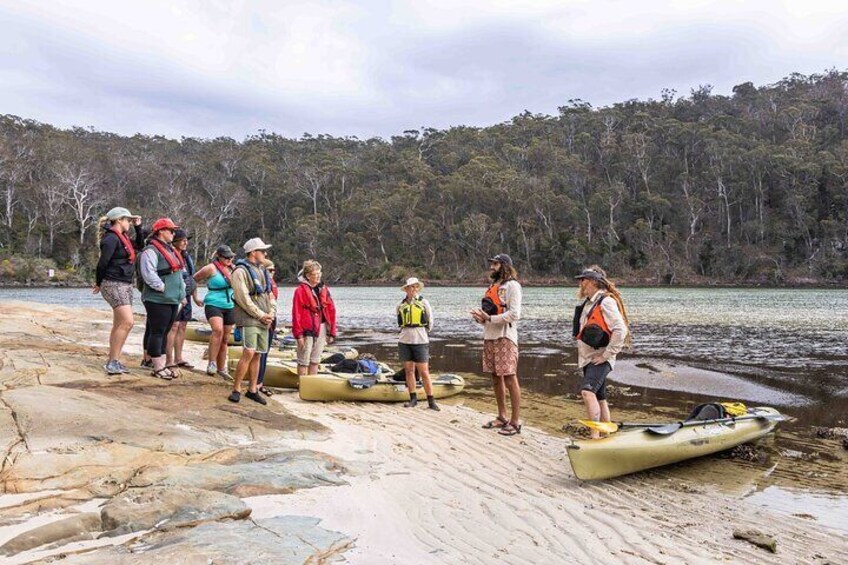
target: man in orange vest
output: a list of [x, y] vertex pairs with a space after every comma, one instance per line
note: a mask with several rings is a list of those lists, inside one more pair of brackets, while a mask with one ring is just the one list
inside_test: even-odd
[[[582, 271], [576, 278], [579, 282], [577, 297], [584, 300], [575, 315], [575, 339], [577, 340], [578, 364], [583, 373], [580, 392], [590, 420], [606, 422], [611, 421], [609, 408], [606, 398], [606, 378], [614, 367], [616, 356], [624, 346], [629, 334], [626, 312], [618, 290], [612, 282], [607, 279], [606, 274], [600, 267], [592, 266]], [[599, 431], [592, 427], [590, 436], [594, 439], [599, 438]]]

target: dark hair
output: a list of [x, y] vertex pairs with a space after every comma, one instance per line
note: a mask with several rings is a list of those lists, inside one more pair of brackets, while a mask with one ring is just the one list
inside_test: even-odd
[[518, 280], [518, 272], [514, 266], [501, 263], [501, 267], [499, 271], [495, 273], [490, 274], [491, 279], [495, 282], [506, 282], [510, 280]]

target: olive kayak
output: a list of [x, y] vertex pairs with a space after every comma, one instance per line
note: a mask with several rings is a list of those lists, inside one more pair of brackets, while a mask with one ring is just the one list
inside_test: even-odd
[[604, 438], [591, 440], [578, 440], [569, 445], [567, 451], [574, 474], [584, 480], [607, 479], [723, 451], [761, 438], [774, 430], [778, 423], [786, 419], [776, 410], [769, 407], [748, 408], [745, 415], [708, 420], [693, 420], [664, 424], [622, 424], [619, 430]]
[[[205, 325], [197, 323], [191, 323], [186, 326], [185, 340], [208, 343], [212, 332], [211, 328]], [[277, 334], [278, 338], [287, 335], [290, 331], [290, 329], [286, 327], [277, 328]], [[241, 340], [236, 341], [233, 334], [231, 331], [228, 341], [228, 345], [241, 345]]]
[[[349, 347], [329, 347], [324, 349], [324, 359], [337, 353], [342, 353], [348, 359], [354, 359], [358, 357], [359, 353], [355, 348]], [[272, 358], [288, 360], [292, 360], [296, 359], [296, 349], [285, 347], [280, 349], [272, 347], [269, 351], [268, 356]], [[228, 348], [228, 357], [231, 359], [239, 359], [242, 354], [242, 346], [232, 346]]]
[[[294, 389], [298, 388], [297, 364], [294, 360], [290, 360], [275, 358], [268, 358], [263, 384], [270, 387], [281, 388], [289, 388]], [[234, 374], [239, 360], [230, 358], [228, 361], [228, 367], [231, 374]]]
[[[376, 377], [326, 372], [300, 377], [299, 390], [300, 398], [309, 401], [351, 401], [396, 402], [409, 400], [409, 391], [404, 383], [389, 379], [385, 376]], [[434, 398], [443, 398], [459, 394], [465, 386], [465, 380], [457, 375], [445, 374], [432, 379]], [[420, 399], [426, 397], [423, 388], [419, 387], [416, 391]]]

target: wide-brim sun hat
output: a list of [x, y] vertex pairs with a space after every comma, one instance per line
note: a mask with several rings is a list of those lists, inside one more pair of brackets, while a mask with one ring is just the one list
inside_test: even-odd
[[272, 247], [272, 245], [264, 243], [262, 239], [257, 237], [249, 240], [244, 244], [243, 248], [246, 254], [254, 251], [261, 250], [266, 250]]
[[151, 228], [152, 232], [155, 233], [162, 230], [169, 229], [175, 231], [180, 228], [169, 218], [165, 217], [159, 219], [154, 222]]
[[121, 207], [115, 207], [107, 212], [106, 217], [109, 221], [115, 221], [125, 217], [132, 219], [139, 219], [140, 216], [132, 214], [127, 208]]
[[401, 290], [405, 290], [407, 288], [411, 286], [416, 286], [419, 291], [423, 289], [424, 285], [417, 277], [411, 277], [407, 279], [405, 284], [401, 288]]

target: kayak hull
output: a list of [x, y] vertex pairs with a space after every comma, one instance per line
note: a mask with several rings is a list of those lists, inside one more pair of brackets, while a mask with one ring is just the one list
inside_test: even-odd
[[[189, 324], [186, 328], [185, 339], [190, 341], [208, 343], [212, 332], [211, 328], [198, 325]], [[240, 341], [236, 342], [231, 331], [229, 336], [228, 343], [230, 345], [240, 344]]]
[[[348, 382], [351, 377], [362, 375], [344, 375], [332, 373], [321, 373], [317, 375], [308, 375], [300, 378], [299, 392], [301, 399], [309, 401], [353, 401], [376, 402], [400, 402], [409, 400], [409, 392], [405, 384], [393, 381], [379, 381], [369, 388], [361, 389], [352, 387]], [[461, 377], [451, 375], [450, 380], [446, 379], [440, 383], [438, 378], [433, 380], [433, 394], [435, 398], [446, 398], [460, 393], [464, 389], [465, 383]], [[426, 394], [420, 386], [416, 391], [419, 398], [424, 399]]]
[[585, 480], [607, 479], [719, 452], [759, 439], [773, 431], [781, 417], [779, 411], [766, 407], [759, 407], [749, 411], [748, 415], [738, 418], [734, 421], [709, 423], [681, 427], [673, 433], [666, 435], [652, 433], [645, 428], [629, 428], [612, 434], [606, 438], [576, 441], [566, 449], [574, 474], [579, 478]]
[[[272, 347], [268, 354], [269, 358], [288, 360], [296, 360], [296, 350], [293, 348], [285, 348], [281, 349]], [[354, 348], [346, 348], [344, 349], [332, 347], [334, 348], [326, 348], [324, 352], [324, 357], [337, 352], [343, 353], [347, 359], [355, 359], [358, 355], [358, 351]], [[228, 355], [229, 359], [239, 359], [242, 354], [243, 348], [240, 346], [232, 346], [228, 348]]]
[[[267, 362], [263, 384], [268, 387], [298, 389], [298, 379], [296, 362], [292, 360], [269, 358]], [[239, 361], [239, 359], [228, 359], [228, 367], [231, 374], [234, 374]]]

